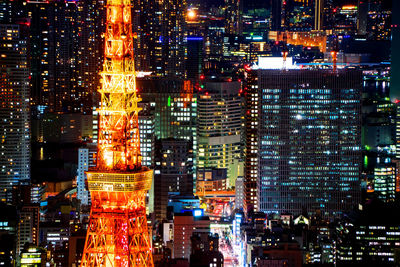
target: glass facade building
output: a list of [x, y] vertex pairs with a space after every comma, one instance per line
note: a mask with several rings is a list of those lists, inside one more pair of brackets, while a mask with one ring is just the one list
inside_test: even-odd
[[305, 212], [312, 214], [320, 212], [321, 216], [331, 218], [337, 216], [341, 212], [351, 209], [359, 200], [359, 186], [361, 162], [361, 94], [362, 79], [361, 72], [350, 70], [334, 72], [330, 70], [263, 70], [255, 70], [257, 74], [256, 84], [250, 85], [258, 88], [259, 101], [254, 101], [254, 105], [258, 105], [259, 109], [258, 118], [258, 157], [259, 164], [258, 171], [259, 209], [264, 212], [271, 213], [281, 213], [288, 212], [294, 214]]

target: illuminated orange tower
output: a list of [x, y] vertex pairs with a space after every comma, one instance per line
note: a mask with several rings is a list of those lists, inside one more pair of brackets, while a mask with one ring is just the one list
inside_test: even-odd
[[108, 0], [106, 5], [107, 11], [107, 17], [105, 37], [105, 55], [102, 75], [101, 102], [101, 106], [98, 110], [99, 116], [97, 165], [95, 169], [87, 172], [87, 177], [92, 203], [90, 218], [81, 266], [103, 267], [134, 266], [153, 266], [151, 247], [147, 223], [145, 200], [146, 193], [150, 189], [153, 174], [151, 170], [141, 166], [140, 146], [138, 122], [139, 103], [141, 99], [137, 96], [133, 49], [133, 39], [130, 0]]

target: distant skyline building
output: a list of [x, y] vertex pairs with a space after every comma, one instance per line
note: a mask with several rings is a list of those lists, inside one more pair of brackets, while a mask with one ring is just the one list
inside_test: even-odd
[[228, 34], [237, 35], [241, 35], [242, 33], [242, 18], [243, 0], [226, 0], [225, 3], [226, 3], [225, 18], [225, 32]]
[[104, 44], [101, 37], [105, 27], [106, 10], [104, 7], [105, 0], [86, 0], [86, 1], [77, 1], [78, 11], [78, 38], [79, 48], [75, 51], [76, 55], [76, 61], [75, 63], [77, 68], [76, 73], [77, 93], [76, 97], [80, 99], [81, 107], [81, 111], [90, 115], [93, 107], [93, 105], [97, 105], [98, 99], [95, 92], [100, 89], [99, 74], [102, 69], [103, 63], [103, 58]]
[[12, 190], [13, 186], [30, 184], [30, 129], [29, 84], [29, 72], [27, 58], [27, 40], [24, 34], [25, 26], [13, 24], [0, 24], [0, 189], [0, 201], [4, 201], [8, 202], [12, 201]]
[[[314, 215], [319, 209], [323, 217], [332, 218], [338, 216], [343, 212], [351, 209], [359, 203], [360, 195], [361, 149], [361, 97], [362, 79], [361, 72], [353, 70], [343, 70], [335, 73], [330, 70], [289, 70], [284, 72], [280, 70], [261, 70], [254, 70], [256, 77], [247, 87], [258, 88], [259, 101], [252, 102], [259, 108], [258, 149], [258, 177], [257, 181], [259, 202], [259, 210], [268, 213], [281, 213], [288, 212], [296, 215], [306, 212]], [[251, 136], [247, 135], [247, 141], [251, 141]]]
[[161, 39], [162, 59], [162, 68], [155, 71], [163, 76], [185, 78], [185, 61], [186, 39], [186, 13], [187, 5], [186, 0], [166, 0], [160, 2], [162, 6], [161, 9], [162, 18], [161, 27], [161, 35], [159, 38]]
[[162, 66], [161, 31], [162, 25], [161, 25], [163, 13], [161, 8], [163, 1], [153, 0], [133, 0], [133, 24], [137, 31], [137, 38], [134, 39], [135, 55], [135, 67], [137, 71], [150, 71], [161, 74]]

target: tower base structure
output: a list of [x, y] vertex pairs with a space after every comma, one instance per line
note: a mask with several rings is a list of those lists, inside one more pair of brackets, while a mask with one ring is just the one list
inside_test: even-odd
[[133, 172], [101, 172], [91, 171], [87, 172], [87, 177], [89, 189], [91, 193], [92, 205], [88, 230], [81, 265], [83, 267], [129, 267], [133, 266], [152, 267], [153, 263], [151, 245], [147, 223], [145, 200], [146, 194], [150, 188], [153, 175], [153, 171], [143, 167], [139, 171]]

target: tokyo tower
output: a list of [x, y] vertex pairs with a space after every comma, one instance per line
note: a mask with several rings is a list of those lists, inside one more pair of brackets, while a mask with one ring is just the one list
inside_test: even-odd
[[145, 197], [151, 186], [153, 171], [141, 166], [138, 114], [140, 110], [138, 104], [141, 100], [137, 95], [133, 48], [133, 38], [131, 16], [131, 0], [108, 0], [106, 6], [107, 11], [105, 39], [105, 55], [102, 75], [102, 86], [99, 92], [101, 96], [101, 105], [99, 109], [98, 142], [97, 164], [96, 168], [87, 172], [88, 187], [91, 193], [92, 204], [90, 218], [81, 265], [82, 267], [91, 266], [123, 267], [138, 266], [153, 266], [151, 246], [147, 224]]

